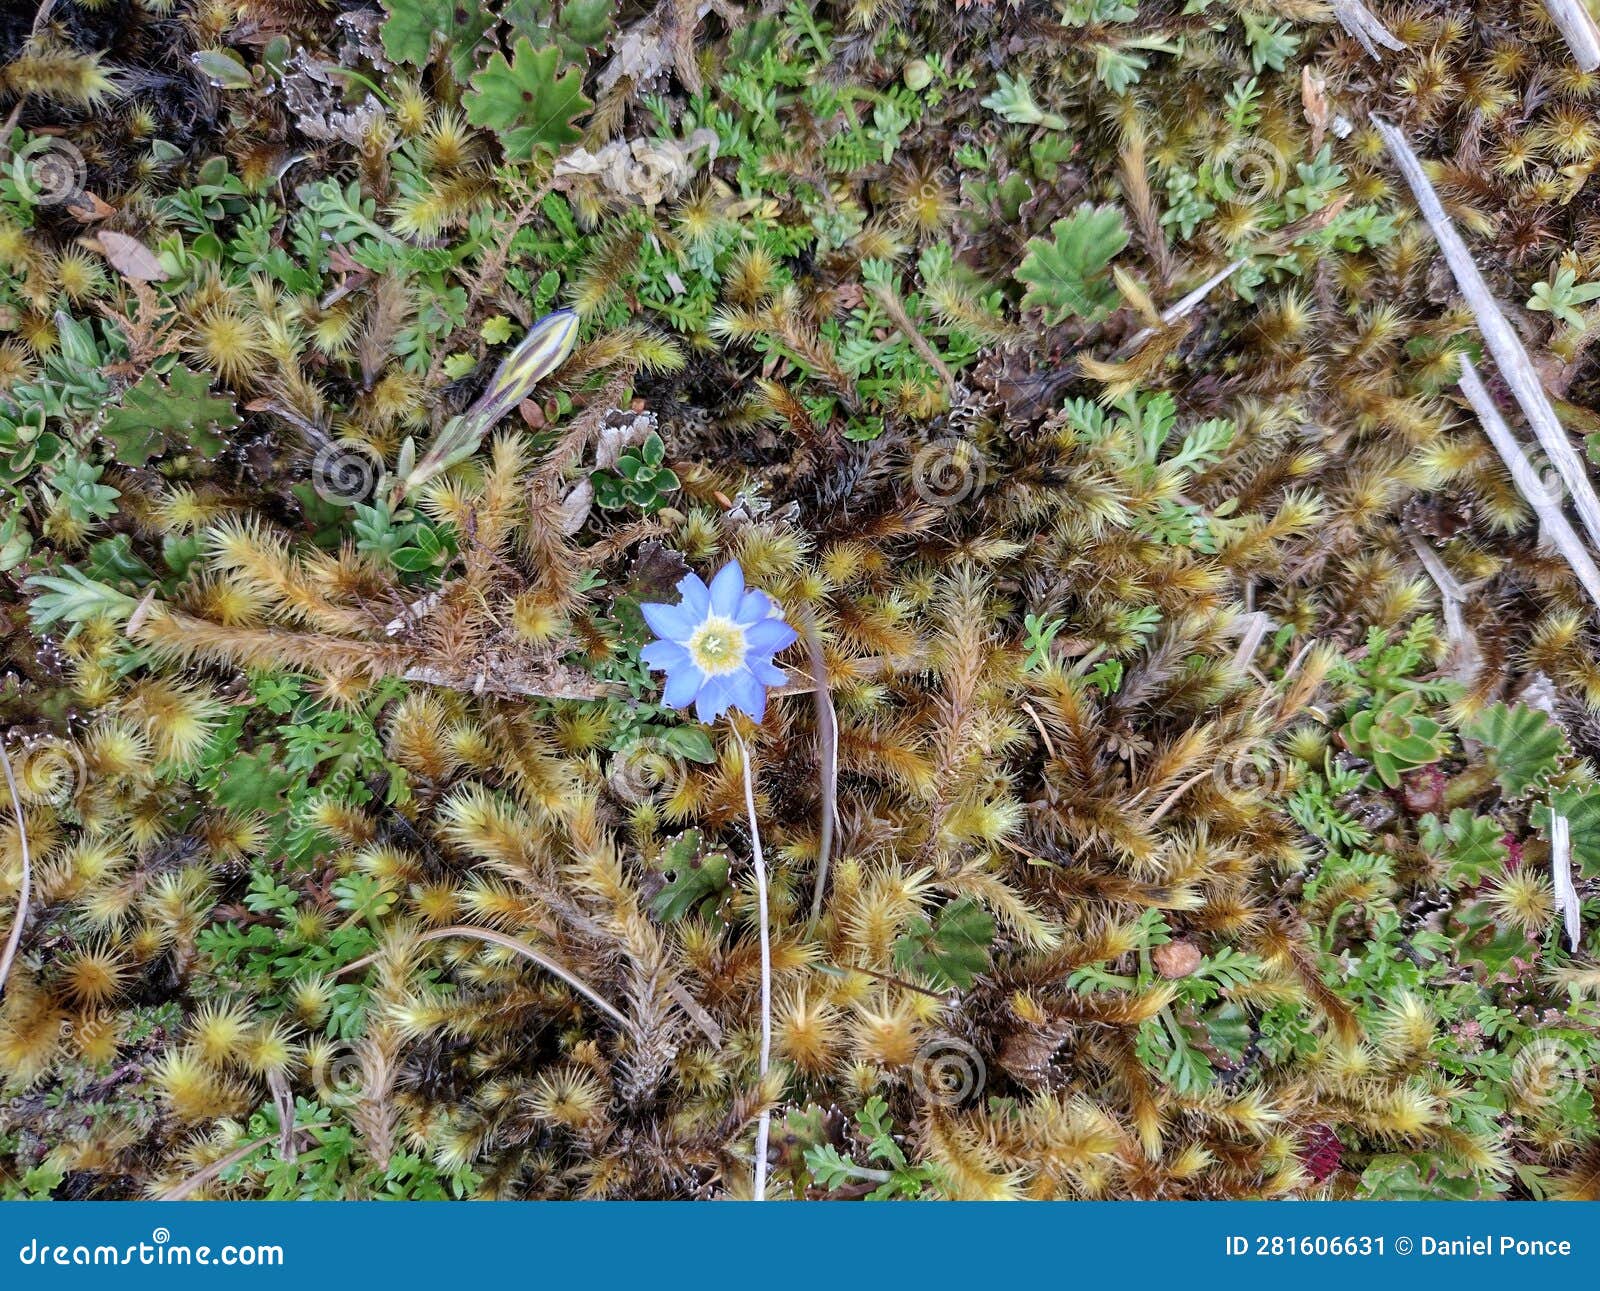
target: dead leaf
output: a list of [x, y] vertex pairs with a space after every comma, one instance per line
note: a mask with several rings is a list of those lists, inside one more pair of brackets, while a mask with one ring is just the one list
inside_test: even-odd
[[103, 229], [98, 236], [100, 248], [113, 267], [127, 280], [139, 282], [154, 282], [166, 280], [168, 275], [153, 252], [137, 239], [125, 234]]
[[1320, 149], [1329, 118], [1329, 106], [1326, 94], [1326, 78], [1308, 64], [1302, 67], [1301, 94], [1304, 115], [1312, 129], [1310, 150], [1314, 153]]
[[1198, 969], [1203, 958], [1202, 952], [1194, 943], [1180, 938], [1159, 946], [1152, 952], [1152, 959], [1159, 973], [1167, 979], [1178, 979], [1188, 976]]
[[72, 196], [68, 203], [68, 211], [81, 223], [94, 223], [108, 218], [116, 213], [116, 209], [92, 192], [80, 191]]
[[580, 531], [588, 519], [594, 498], [593, 484], [585, 477], [563, 499], [559, 513], [559, 521], [561, 533], [570, 536]]

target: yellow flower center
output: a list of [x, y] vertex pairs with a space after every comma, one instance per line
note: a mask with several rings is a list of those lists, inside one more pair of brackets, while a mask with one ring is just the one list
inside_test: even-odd
[[694, 664], [706, 677], [734, 672], [743, 665], [746, 652], [746, 641], [743, 629], [729, 619], [712, 614], [697, 628], [687, 643], [687, 648]]

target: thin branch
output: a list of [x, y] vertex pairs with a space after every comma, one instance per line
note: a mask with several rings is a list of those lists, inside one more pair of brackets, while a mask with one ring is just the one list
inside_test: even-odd
[[[1241, 257], [1231, 262], [1161, 313], [1162, 324], [1168, 327], [1185, 317], [1201, 304], [1210, 293], [1249, 263], [1249, 257]], [[1148, 340], [1155, 335], [1156, 328], [1146, 327], [1137, 332], [1117, 350], [1116, 357], [1120, 358], [1134, 353]]]
[[1582, 72], [1590, 72], [1600, 69], [1600, 30], [1583, 0], [1544, 0], [1545, 7], [1567, 43], [1577, 65]]
[[1575, 889], [1572, 875], [1570, 821], [1565, 815], [1551, 812], [1549, 824], [1549, 836], [1554, 894], [1557, 907], [1561, 913], [1570, 948], [1576, 953], [1581, 939], [1581, 905]]
[[1215, 774], [1215, 768], [1207, 768], [1193, 775], [1178, 785], [1146, 819], [1141, 827], [1147, 829], [1158, 822], [1169, 812], [1188, 789], [1206, 777]]
[[837, 719], [827, 681], [821, 641], [814, 623], [808, 616], [804, 625], [809, 655], [817, 712], [821, 801], [820, 841], [810, 922], [814, 926], [820, 919], [825, 896], [835, 827], [838, 819], [837, 789], [839, 740]]
[[[492, 930], [466, 925], [454, 925], [424, 933], [417, 938], [419, 944], [456, 937], [472, 938], [497, 945], [521, 955], [567, 983], [624, 1027], [629, 1025], [627, 1017], [561, 964], [516, 938]], [[384, 952], [378, 951], [363, 957], [337, 970], [334, 976], [342, 976], [368, 966], [378, 960]]]
[[1457, 645], [1465, 638], [1465, 627], [1461, 612], [1461, 606], [1465, 598], [1464, 590], [1436, 553], [1421, 535], [1408, 531], [1407, 536], [1414, 551], [1439, 592], [1448, 640]]
[[1371, 119], [1388, 146], [1448, 264], [1501, 373], [1534, 430], [1540, 444], [1568, 490], [1591, 543], [1600, 546], [1600, 504], [1582, 462], [1562, 426], [1523, 345], [1498, 304], [1402, 131], [1374, 114]]
[[918, 353], [935, 371], [945, 388], [947, 397], [954, 399], [956, 392], [956, 383], [953, 373], [929, 341], [922, 335], [909, 315], [892, 286], [873, 286], [870, 291], [883, 307], [892, 322]]
[[1392, 51], [1402, 51], [1407, 47], [1359, 0], [1330, 0], [1334, 15], [1349, 34], [1359, 41], [1370, 57], [1381, 60], [1377, 45]]
[[[195, 1191], [250, 1155], [258, 1149], [271, 1143], [280, 1136], [274, 1133], [249, 1142], [220, 1159], [206, 1166], [162, 1194], [156, 1200], [167, 1201], [176, 1201], [185, 1199]], [[309, 1133], [312, 1129], [323, 1128], [326, 1123], [318, 1123], [292, 1128], [286, 1137], [296, 1138]]]
[[1564, 557], [1596, 607], [1600, 609], [1600, 571], [1588, 549], [1567, 520], [1558, 498], [1554, 498], [1515, 438], [1469, 359], [1463, 355], [1460, 360], [1461, 370], [1460, 386], [1477, 415], [1486, 434], [1508, 468], [1519, 491], [1537, 515], [1544, 539]]
[[[760, 988], [761, 1038], [759, 1062], [759, 1078], [764, 1083], [770, 1064], [771, 1038], [771, 955], [767, 879], [755, 804], [751, 753], [742, 736], [735, 732], [741, 753], [744, 795], [752, 843], [752, 855], [757, 891], [761, 971]], [[763, 1107], [757, 1122], [754, 1168], [753, 1200], [765, 1201], [768, 1146], [770, 1127], [770, 1108]]]
[[20, 843], [22, 874], [15, 915], [4, 953], [0, 958], [0, 992], [3, 992], [22, 936], [31, 894], [31, 862], [27, 830], [23, 810], [12, 767], [4, 746], [4, 742], [0, 740], [0, 762], [8, 789], [17, 826]]

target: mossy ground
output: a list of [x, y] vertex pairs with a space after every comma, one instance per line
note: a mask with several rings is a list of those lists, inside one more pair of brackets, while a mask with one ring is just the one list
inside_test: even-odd
[[[772, 1116], [769, 1194], [787, 1197], [1595, 1197], [1599, 1195], [1600, 681], [1592, 607], [1456, 391], [1461, 359], [1483, 345], [1370, 117], [1403, 126], [1515, 325], [1578, 451], [1600, 443], [1594, 410], [1600, 77], [1579, 71], [1538, 3], [1373, 4], [1400, 49], [1369, 52], [1313, 0], [1106, 0], [721, 4], [64, 0], [0, 17], [0, 590], [0, 713], [21, 816], [0, 799], [0, 929], [21, 928], [0, 1004], [0, 1191], [34, 1197], [748, 1197], [758, 1117]], [[663, 704], [638, 606], [735, 558], [802, 633], [762, 722], [701, 723]], [[761, 961], [745, 758], [771, 885], [772, 1068], [761, 1078]], [[576, 311], [573, 347], [518, 343], [557, 309]]]

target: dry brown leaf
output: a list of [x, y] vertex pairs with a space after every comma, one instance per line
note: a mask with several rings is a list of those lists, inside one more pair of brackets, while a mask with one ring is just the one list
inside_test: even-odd
[[99, 246], [109, 262], [125, 279], [136, 282], [155, 282], [164, 280], [168, 275], [153, 252], [137, 239], [125, 234], [103, 229], [98, 235]]

